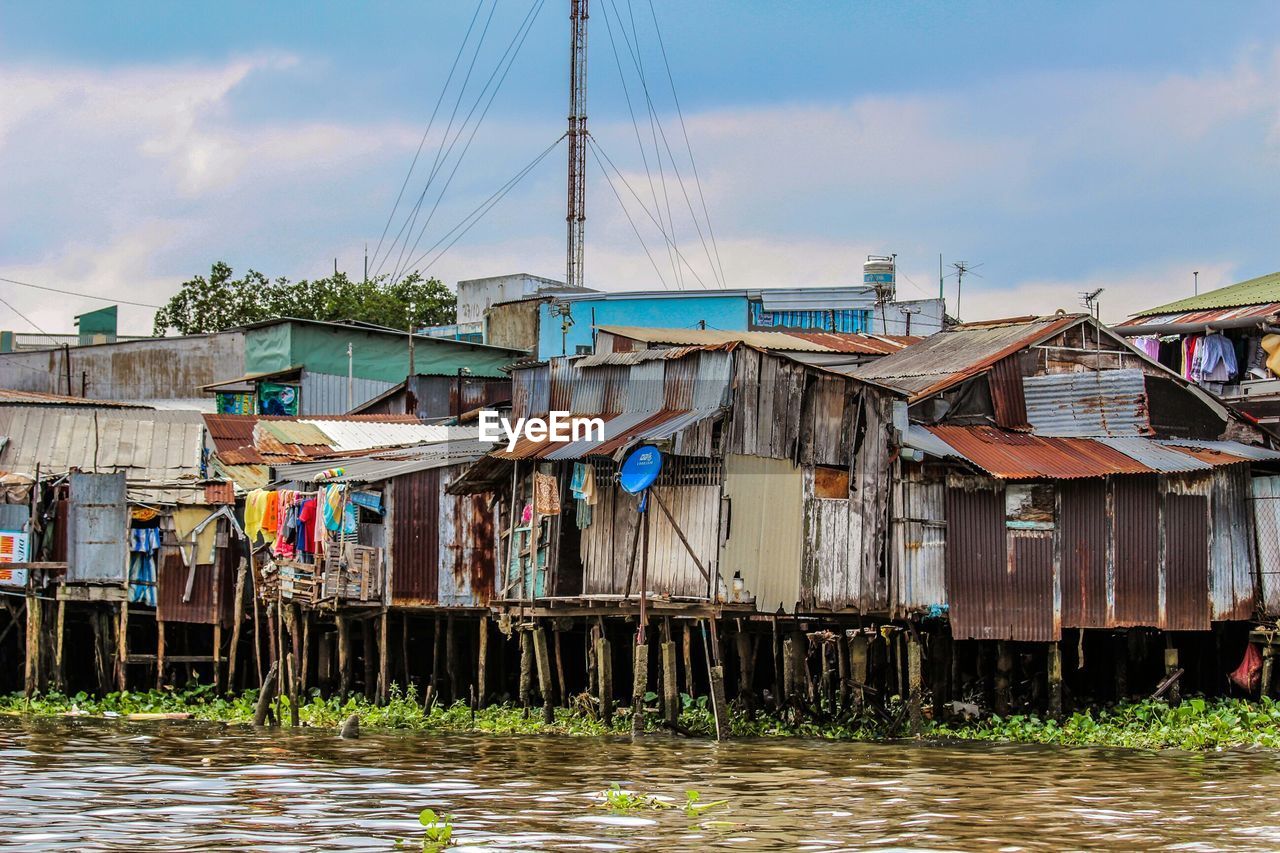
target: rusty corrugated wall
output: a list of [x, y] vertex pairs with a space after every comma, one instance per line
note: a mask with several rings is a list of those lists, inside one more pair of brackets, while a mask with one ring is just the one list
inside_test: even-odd
[[440, 539], [441, 531], [440, 506], [441, 485], [440, 480], [441, 469], [429, 469], [397, 477], [389, 485], [391, 508], [388, 522], [391, 526], [391, 605], [418, 606], [437, 603], [439, 596]]
[[947, 543], [946, 500], [946, 482], [922, 466], [904, 464], [896, 489], [893, 522], [893, 581], [895, 612], [912, 612], [947, 604], [945, 556]]
[[[224, 625], [230, 625], [233, 619], [234, 587], [240, 552], [239, 545], [233, 537], [228, 546], [217, 548], [215, 552], [217, 563], [210, 565], [196, 565], [190, 601], [183, 601], [190, 570], [175, 549], [165, 548], [161, 550], [157, 572], [157, 597], [156, 618], [161, 621], [212, 625], [221, 620]], [[216, 524], [225, 529], [226, 523], [220, 519]]]
[[1255, 544], [1255, 515], [1251, 510], [1251, 481], [1249, 465], [1241, 464], [1215, 468], [1212, 475], [1210, 543], [1211, 599], [1211, 619], [1216, 620], [1245, 620], [1253, 617], [1259, 598], [1256, 569], [1258, 560]]
[[1017, 353], [994, 363], [988, 375], [989, 389], [993, 405], [996, 425], [1012, 429], [1029, 429], [1021, 363], [1022, 353]]
[[1108, 622], [1108, 606], [1107, 567], [1109, 535], [1107, 517], [1107, 483], [1102, 479], [1063, 481], [1059, 485], [1061, 512], [1059, 522], [1061, 565], [1061, 623], [1063, 627], [1086, 628], [1104, 628]]
[[1162, 626], [1167, 630], [1206, 630], [1210, 629], [1209, 586], [1209, 523], [1208, 502], [1204, 496], [1167, 493], [1164, 497], [1163, 517], [1164, 525], [1164, 617]]
[[[440, 509], [439, 513], [441, 546], [438, 591], [438, 603], [448, 606], [474, 607], [487, 605], [494, 593], [496, 563], [493, 512], [486, 495], [452, 495], [439, 491]], [[461, 473], [464, 465], [447, 469], [440, 486], [442, 491], [453, 478]]]
[[1135, 475], [1113, 478], [1112, 483], [1112, 500], [1114, 556], [1113, 580], [1114, 600], [1110, 623], [1115, 626], [1159, 626], [1160, 534], [1159, 490], [1155, 475]]
[[946, 555], [947, 583], [950, 599], [950, 617], [953, 636], [957, 639], [1004, 639], [1004, 633], [997, 627], [1001, 620], [998, 610], [1003, 601], [1007, 578], [1007, 548], [1004, 520], [1004, 499], [1002, 490], [948, 486], [946, 499], [948, 531]]

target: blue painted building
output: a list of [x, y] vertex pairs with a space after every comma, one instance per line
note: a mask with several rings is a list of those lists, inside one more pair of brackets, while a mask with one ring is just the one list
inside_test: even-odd
[[773, 331], [796, 330], [928, 335], [941, 330], [944, 307], [941, 299], [906, 302], [877, 301], [876, 287], [862, 286], [705, 291], [651, 291], [608, 293], [604, 292], [561, 294], [538, 305], [538, 359], [593, 352], [593, 326], [616, 325], [669, 328], [706, 328], [727, 331]]

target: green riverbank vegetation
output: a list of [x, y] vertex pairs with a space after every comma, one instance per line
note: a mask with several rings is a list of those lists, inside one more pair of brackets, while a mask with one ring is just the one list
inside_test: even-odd
[[[1176, 705], [1151, 700], [1080, 711], [1056, 720], [1025, 714], [943, 722], [925, 719], [920, 738], [931, 741], [971, 740], [1077, 746], [1204, 750], [1244, 747], [1280, 748], [1280, 701], [1189, 698]], [[379, 706], [359, 698], [324, 698], [316, 694], [299, 703], [298, 716], [302, 726], [335, 731], [352, 713], [359, 716], [362, 729], [494, 734], [621, 735], [631, 732], [629, 708], [616, 710], [611, 726], [583, 708], [556, 708], [553, 723], [544, 723], [540, 710], [498, 704], [473, 711], [466, 703], [425, 708], [412, 688], [404, 692], [393, 686], [388, 704]], [[113, 693], [104, 696], [47, 694], [28, 700], [17, 694], [0, 696], [0, 714], [13, 716], [143, 718], [185, 714], [196, 720], [248, 725], [253, 722], [257, 691], [234, 696], [218, 696], [209, 685], [195, 685], [183, 690]], [[899, 715], [850, 714], [831, 720], [785, 717], [759, 712], [730, 715], [733, 737], [793, 737], [870, 741], [899, 739], [908, 735]], [[711, 738], [714, 724], [706, 697], [684, 697], [678, 728], [682, 734]], [[277, 719], [289, 720], [288, 699], [277, 698]], [[663, 728], [657, 710], [647, 715], [647, 727], [655, 732]]]

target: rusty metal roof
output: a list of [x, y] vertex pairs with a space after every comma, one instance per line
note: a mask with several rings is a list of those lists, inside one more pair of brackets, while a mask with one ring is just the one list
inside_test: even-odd
[[1262, 304], [1181, 311], [1173, 311], [1134, 317], [1116, 327], [1116, 331], [1128, 335], [1142, 335], [1146, 327], [1153, 328], [1172, 325], [1200, 326], [1235, 321], [1255, 320], [1260, 323], [1268, 317], [1280, 312], [1280, 302], [1267, 302]]
[[928, 430], [942, 440], [961, 457], [995, 477], [1002, 479], [1068, 479], [1123, 474], [1153, 473], [1153, 469], [1102, 443], [1082, 438], [1045, 437], [1005, 431], [994, 427], [932, 426]]
[[584, 368], [607, 366], [632, 366], [651, 361], [671, 360], [680, 359], [705, 348], [698, 346], [680, 346], [663, 349], [648, 349], [619, 352], [607, 352], [590, 355], [573, 361], [575, 367]]
[[146, 409], [151, 407], [147, 405], [133, 402], [96, 400], [58, 394], [4, 388], [0, 390], [0, 405], [49, 405], [88, 406], [102, 408], [137, 408]]
[[42, 477], [60, 475], [75, 469], [84, 471], [125, 472], [130, 500], [161, 503], [204, 503], [204, 489], [200, 482], [205, 430], [199, 412], [130, 409], [33, 406], [0, 407], [0, 434], [9, 438], [0, 454], [0, 467], [9, 472], [33, 474], [38, 464]]
[[[921, 426], [912, 424], [906, 443], [935, 456], [961, 458], [998, 479], [1072, 479], [1124, 474], [1167, 473], [1186, 472], [1251, 461], [1245, 454], [1275, 453], [1232, 442], [1193, 442], [1188, 446], [1141, 437], [1053, 437], [1014, 432], [986, 426]], [[934, 442], [918, 440], [921, 429], [946, 446], [945, 450]]]
[[[731, 330], [664, 328], [612, 325], [597, 325], [597, 330], [649, 344], [704, 346], [742, 343], [768, 351], [817, 352], [833, 352], [879, 354], [895, 352], [922, 339], [915, 336], [898, 336], [829, 332], [736, 331]], [[614, 353], [605, 355], [626, 355]]]
[[1271, 461], [1280, 460], [1280, 451], [1273, 450], [1253, 445], [1248, 445], [1234, 441], [1221, 441], [1186, 439], [1165, 439], [1159, 440], [1160, 444], [1168, 445], [1183, 449], [1207, 449], [1254, 461]]
[[929, 396], [979, 374], [1003, 358], [1088, 320], [1088, 314], [1066, 314], [1055, 316], [961, 325], [937, 333], [897, 352], [875, 360], [850, 373], [853, 377], [905, 393], [913, 401]]
[[1150, 433], [1144, 377], [1141, 371], [1134, 369], [1100, 370], [1023, 377], [1022, 382], [1027, 418], [1035, 433], [1044, 436], [1077, 437], [1140, 435]]
[[203, 418], [210, 437], [217, 451], [230, 450], [252, 445], [255, 427], [259, 421], [284, 422], [305, 420], [314, 423], [320, 420], [327, 422], [392, 424], [397, 423], [420, 424], [421, 420], [412, 414], [401, 414], [326, 415], [321, 419], [280, 416], [221, 414], [204, 414]]

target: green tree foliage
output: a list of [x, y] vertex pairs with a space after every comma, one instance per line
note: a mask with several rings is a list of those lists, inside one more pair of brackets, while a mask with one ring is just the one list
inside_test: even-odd
[[425, 278], [415, 271], [393, 283], [388, 275], [357, 282], [341, 272], [321, 279], [291, 281], [283, 277], [272, 280], [252, 268], [238, 278], [230, 266], [220, 261], [213, 264], [208, 277], [198, 275], [182, 284], [179, 290], [155, 315], [153, 335], [164, 336], [171, 328], [181, 334], [209, 333], [278, 317], [336, 321], [350, 320], [403, 329], [412, 322], [417, 325], [436, 325], [456, 322], [456, 296], [438, 280]]

